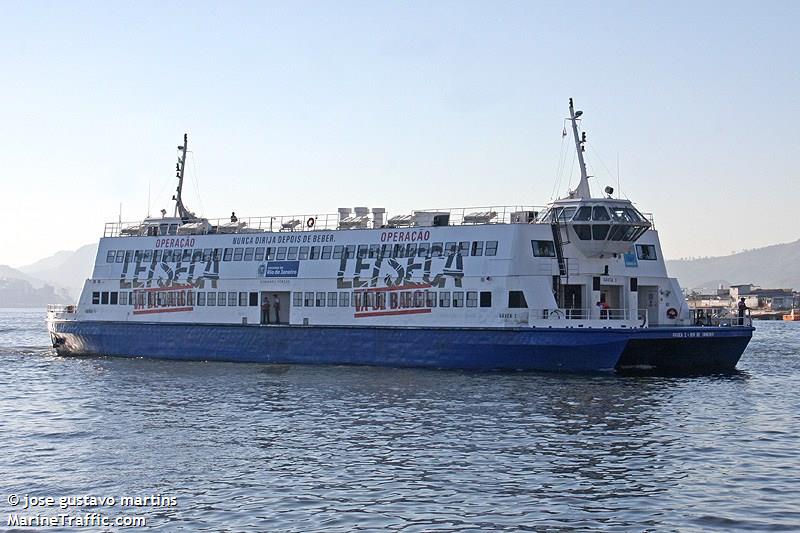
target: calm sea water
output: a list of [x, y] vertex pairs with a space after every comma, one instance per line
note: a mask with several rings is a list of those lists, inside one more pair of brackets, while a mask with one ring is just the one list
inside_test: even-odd
[[[153, 531], [486, 531], [509, 530], [554, 531], [800, 531], [800, 323], [762, 322], [735, 375], [683, 378], [501, 374], [373, 368], [278, 366], [89, 358], [59, 358], [49, 349], [42, 311], [0, 310], [0, 506], [3, 510], [0, 530], [16, 530], [6, 524], [10, 513], [36, 514], [8, 504], [8, 495], [116, 497], [116, 505], [37, 509], [42, 515], [100, 513], [112, 517], [141, 515]], [[152, 495], [176, 497], [175, 506], [120, 507], [119, 497]], [[16, 528], [20, 531], [79, 531], [85, 528]], [[138, 531], [144, 528], [111, 528], [115, 531]]]

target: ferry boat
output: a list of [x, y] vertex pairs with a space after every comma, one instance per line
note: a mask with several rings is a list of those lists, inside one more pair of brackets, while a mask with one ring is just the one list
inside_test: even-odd
[[178, 148], [174, 216], [149, 217], [138, 223], [107, 223], [92, 272], [75, 306], [48, 306], [47, 324], [54, 348], [61, 355], [100, 355], [191, 360], [269, 363], [343, 364], [488, 370], [705, 372], [733, 370], [753, 333], [749, 317], [715, 327], [696, 325], [677, 280], [668, 276], [652, 216], [641, 213], [629, 200], [614, 197], [610, 186], [602, 196], [592, 196], [584, 156], [586, 133], [579, 131], [581, 113], [569, 101], [569, 118], [580, 170], [578, 187], [544, 207], [523, 206], [420, 210], [389, 216], [384, 208], [340, 208], [337, 213], [212, 220], [194, 215], [182, 202], [188, 136]]

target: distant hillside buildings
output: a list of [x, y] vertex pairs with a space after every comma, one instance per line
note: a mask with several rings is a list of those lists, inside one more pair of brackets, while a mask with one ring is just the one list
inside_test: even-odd
[[744, 297], [747, 307], [753, 311], [755, 315], [781, 315], [795, 307], [800, 308], [800, 293], [788, 288], [763, 288], [750, 284], [738, 284], [725, 288], [721, 286], [714, 291], [694, 290], [686, 291], [686, 296], [690, 307], [694, 309], [701, 309], [719, 316], [726, 316], [736, 308], [740, 299]]

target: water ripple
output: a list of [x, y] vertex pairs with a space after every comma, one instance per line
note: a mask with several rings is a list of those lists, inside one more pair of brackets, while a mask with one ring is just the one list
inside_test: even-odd
[[790, 531], [800, 529], [800, 466], [796, 459], [796, 436], [800, 431], [799, 323], [762, 323], [735, 375], [680, 378], [496, 374], [346, 367], [279, 366], [56, 357], [48, 347], [42, 312], [0, 310], [0, 462], [2, 502], [9, 493], [61, 496], [77, 494], [128, 496], [159, 494], [176, 496], [180, 503], [175, 508], [139, 507], [153, 531], [529, 531]]

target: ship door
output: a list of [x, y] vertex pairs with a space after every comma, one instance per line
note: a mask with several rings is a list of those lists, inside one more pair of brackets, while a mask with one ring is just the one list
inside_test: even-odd
[[261, 291], [260, 296], [260, 323], [264, 325], [289, 324], [290, 320], [290, 292], [286, 291]]
[[583, 304], [582, 297], [583, 285], [571, 285], [567, 284], [562, 286], [562, 298], [561, 300], [566, 311], [568, 318], [577, 318], [575, 319], [585, 318], [582, 314]]
[[658, 315], [659, 301], [658, 298], [658, 286], [648, 286], [638, 285], [638, 310], [646, 310], [649, 324], [651, 326], [659, 325]]
[[[624, 318], [623, 308], [621, 296], [621, 291], [622, 287], [619, 285], [600, 285], [600, 302], [605, 304], [605, 308], [609, 311], [604, 315], [608, 318], [615, 319], [620, 319]], [[601, 318], [603, 315], [601, 312]]]

